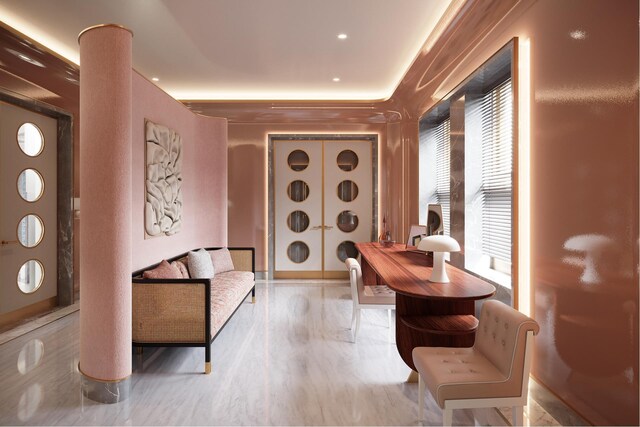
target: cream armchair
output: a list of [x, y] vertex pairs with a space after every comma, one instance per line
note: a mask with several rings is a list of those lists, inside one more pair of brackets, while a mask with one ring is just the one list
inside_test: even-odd
[[539, 330], [538, 324], [532, 319], [510, 307], [496, 300], [490, 300], [483, 304], [474, 346], [467, 348], [416, 347], [412, 354], [414, 363], [419, 374], [419, 418], [423, 419], [425, 387], [429, 389], [437, 403], [443, 410], [443, 425], [450, 426], [452, 421], [452, 410], [462, 408], [479, 408], [505, 406], [513, 408], [513, 426], [523, 425], [523, 408], [527, 403], [528, 383], [534, 339]]
[[362, 273], [360, 265], [356, 259], [352, 258], [347, 258], [345, 263], [349, 273], [353, 305], [351, 329], [355, 321], [354, 343], [356, 342], [358, 332], [360, 327], [361, 313], [361, 309], [386, 309], [388, 312], [388, 326], [391, 327], [391, 310], [395, 310], [395, 293], [385, 286], [365, 286], [362, 279]]

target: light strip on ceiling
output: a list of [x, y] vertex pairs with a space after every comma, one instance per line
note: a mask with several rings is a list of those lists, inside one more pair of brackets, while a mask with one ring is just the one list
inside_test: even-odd
[[315, 110], [315, 109], [319, 110], [336, 109], [340, 110], [349, 109], [363, 109], [372, 110], [377, 107], [371, 106], [272, 106], [271, 109], [296, 109]]
[[451, 3], [442, 16], [427, 39], [424, 45], [423, 50], [425, 53], [429, 52], [442, 35], [448, 26], [449, 26], [464, 4], [466, 0], [452, 0]]
[[13, 12], [6, 6], [0, 5], [0, 16], [2, 16], [2, 22], [40, 44], [62, 58], [77, 65], [81, 64], [80, 63], [79, 53], [77, 49], [70, 47], [47, 34], [39, 28]]

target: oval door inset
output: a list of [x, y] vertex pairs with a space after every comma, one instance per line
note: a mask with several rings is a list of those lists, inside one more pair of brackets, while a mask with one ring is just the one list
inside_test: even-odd
[[32, 248], [37, 246], [41, 242], [44, 235], [44, 225], [41, 218], [37, 215], [33, 214], [27, 214], [20, 221], [17, 228], [17, 237], [20, 244], [26, 248]]
[[24, 263], [19, 270], [17, 278], [17, 283], [20, 290], [21, 291], [26, 294], [31, 294], [38, 290], [42, 284], [44, 279], [44, 268], [42, 264], [39, 260], [31, 259]]
[[32, 123], [27, 122], [22, 124], [19, 128], [17, 134], [17, 141], [19, 146], [23, 153], [30, 157], [36, 157], [44, 150], [44, 137], [39, 127]]

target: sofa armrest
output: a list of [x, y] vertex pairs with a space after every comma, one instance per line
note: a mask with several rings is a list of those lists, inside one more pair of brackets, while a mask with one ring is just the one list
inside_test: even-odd
[[249, 271], [255, 273], [255, 248], [238, 248], [228, 247], [229, 251], [236, 271]]
[[[209, 342], [211, 330], [211, 279], [141, 279], [135, 278], [132, 282], [132, 341], [137, 344], [150, 343], [202, 343]], [[209, 335], [209, 340], [204, 339]]]

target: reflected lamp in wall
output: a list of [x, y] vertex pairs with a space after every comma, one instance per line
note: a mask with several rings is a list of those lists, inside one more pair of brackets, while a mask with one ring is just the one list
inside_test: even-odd
[[445, 266], [445, 253], [450, 252], [456, 252], [460, 251], [460, 247], [457, 241], [449, 236], [441, 235], [436, 235], [432, 236], [427, 236], [421, 240], [417, 248], [422, 251], [433, 252], [433, 268], [431, 276], [429, 279], [431, 282], [442, 283], [448, 283], [449, 279], [446, 273]]
[[444, 227], [442, 210], [442, 206], [438, 204], [428, 204], [427, 211], [427, 235], [439, 235], [444, 233]]

